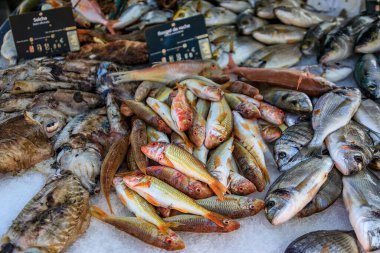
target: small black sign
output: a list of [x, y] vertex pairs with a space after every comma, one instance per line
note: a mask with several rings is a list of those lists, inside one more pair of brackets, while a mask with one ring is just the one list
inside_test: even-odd
[[170, 22], [150, 28], [145, 30], [145, 36], [147, 41], [150, 59], [150, 63], [165, 62], [170, 62], [194, 59], [210, 59], [212, 55], [205, 22], [203, 15], [198, 15], [192, 17]]
[[18, 57], [28, 59], [46, 56], [56, 56], [67, 52], [80, 50], [80, 46], [78, 38], [72, 10], [69, 6], [64, 8], [60, 8], [37, 12], [32, 12], [20, 15], [9, 16], [13, 36], [16, 46]]
[[375, 14], [379, 14], [380, 12], [380, 0], [366, 0], [366, 9], [368, 13]]

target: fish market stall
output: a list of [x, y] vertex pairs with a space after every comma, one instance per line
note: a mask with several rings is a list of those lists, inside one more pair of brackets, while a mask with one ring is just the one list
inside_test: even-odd
[[[359, 1], [286, 0], [280, 1], [233, 1], [223, 0], [165, 1], [69, 0], [37, 1], [25, 0], [12, 15], [36, 13], [42, 22], [45, 16], [55, 25], [51, 11], [63, 12], [72, 9], [76, 27], [67, 28], [69, 39], [51, 50], [31, 43], [26, 52], [32, 55], [45, 51], [47, 57], [28, 59], [19, 49], [20, 34], [12, 34], [8, 24], [1, 26], [2, 37], [0, 80], [0, 203], [0, 252], [163, 252], [167, 251], [190, 252], [287, 252], [380, 252], [380, 202], [378, 196], [380, 189], [379, 158], [380, 114], [379, 17]], [[176, 39], [166, 40], [171, 32], [187, 38], [172, 55], [170, 46]], [[152, 43], [163, 43], [167, 47], [154, 53]], [[163, 29], [161, 42], [148, 37], [159, 33]], [[197, 23], [199, 31], [187, 29]], [[11, 17], [11, 26], [16, 27], [16, 19]]]

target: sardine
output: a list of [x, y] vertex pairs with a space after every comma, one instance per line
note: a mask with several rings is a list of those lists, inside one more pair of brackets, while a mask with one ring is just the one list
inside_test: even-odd
[[321, 187], [327, 179], [329, 174], [333, 167], [333, 161], [327, 156], [316, 156], [299, 164], [291, 170], [287, 171], [279, 176], [275, 182], [273, 183], [266, 196], [265, 201], [265, 210], [268, 221], [275, 225], [281, 224], [291, 219], [300, 211], [314, 198]]
[[300, 28], [286, 25], [278, 24], [268, 24], [253, 31], [252, 35], [256, 40], [265, 44], [281, 44], [294, 43], [302, 41], [306, 32], [303, 28]]
[[155, 177], [163, 181], [192, 198], [197, 199], [201, 199], [210, 197], [214, 194], [209, 187], [204, 183], [187, 176], [179, 171], [169, 167], [161, 166], [151, 166], [147, 168], [147, 174]]
[[87, 85], [83, 85], [76, 83], [59, 82], [47, 81], [21, 80], [23, 81], [16, 81], [10, 93], [13, 94], [34, 93], [38, 93], [46, 91], [50, 91], [54, 90], [63, 89], [77, 90], [81, 91], [90, 92], [94, 90], [91, 86]]
[[380, 181], [378, 177], [368, 170], [365, 169], [354, 175], [343, 178], [343, 198], [346, 208], [349, 213], [349, 219], [357, 237], [361, 245], [365, 251], [374, 251], [380, 249], [380, 236], [379, 217], [380, 209], [379, 211], [380, 202], [378, 196]]
[[239, 14], [236, 21], [239, 32], [244, 35], [251, 35], [253, 31], [263, 26], [268, 24], [268, 21], [265, 20], [254, 16], [254, 10], [250, 8], [248, 8]]
[[356, 42], [355, 47], [355, 52], [360, 53], [375, 53], [379, 51], [380, 49], [379, 43], [380, 43], [379, 39], [380, 39], [379, 35], [380, 29], [380, 21], [378, 20], [371, 24], [369, 28], [362, 33]]
[[357, 83], [364, 95], [370, 98], [376, 99], [380, 99], [380, 70], [379, 72], [380, 67], [378, 57], [372, 54], [366, 54], [361, 57], [357, 62], [355, 68], [354, 76]]
[[32, 95], [26, 94], [14, 96], [15, 95], [10, 95], [7, 93], [1, 95], [0, 100], [0, 111], [8, 113], [17, 112], [22, 112], [26, 110], [30, 105], [33, 101], [34, 96]]

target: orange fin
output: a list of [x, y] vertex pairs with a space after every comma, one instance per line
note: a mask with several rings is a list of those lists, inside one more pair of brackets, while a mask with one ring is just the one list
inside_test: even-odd
[[225, 218], [225, 217], [219, 214], [212, 212], [208, 212], [205, 216], [206, 218], [212, 221], [216, 224], [221, 227], [224, 227], [225, 226], [223, 222], [223, 221]]
[[229, 55], [229, 60], [227, 66], [225, 70], [225, 73], [233, 73], [238, 67], [234, 61], [231, 52]]
[[113, 29], [113, 25], [119, 21], [117, 20], [108, 20], [107, 24], [106, 25], [107, 30], [112, 34], [114, 34], [112, 35], [116, 34], [115, 30]]
[[216, 179], [214, 179], [214, 181], [210, 184], [209, 185], [212, 190], [218, 197], [218, 199], [223, 201], [224, 199], [224, 195], [227, 191], [227, 188], [220, 182]]
[[152, 196], [146, 193], [145, 194], [145, 199], [151, 204], [155, 206], [160, 206], [159, 202]]
[[135, 184], [133, 187], [137, 187], [150, 188], [151, 184], [151, 181], [146, 181], [148, 182], [143, 182]]
[[183, 224], [176, 222], [167, 222], [163, 224], [158, 227], [160, 231], [164, 234], [168, 234], [168, 229], [171, 227], [177, 227]]
[[90, 212], [92, 216], [100, 220], [102, 220], [106, 219], [109, 215], [103, 211], [103, 210], [96, 206], [91, 206], [90, 208]]

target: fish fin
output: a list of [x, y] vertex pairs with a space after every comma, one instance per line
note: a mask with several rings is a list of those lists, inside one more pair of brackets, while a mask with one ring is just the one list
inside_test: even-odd
[[167, 222], [159, 226], [159, 230], [164, 234], [168, 234], [168, 229], [171, 227], [178, 227], [184, 224], [177, 222]]
[[100, 220], [103, 220], [110, 216], [109, 215], [103, 211], [103, 210], [96, 206], [91, 206], [90, 208], [90, 212], [92, 216]]
[[348, 17], [348, 12], [344, 7], [339, 14], [338, 17], [340, 18], [347, 19]]
[[221, 227], [225, 227], [225, 225], [224, 225], [222, 220], [226, 219], [225, 218], [224, 216], [214, 212], [209, 212], [205, 214], [205, 217], [210, 220], [214, 222], [216, 224]]
[[150, 188], [151, 184], [151, 181], [146, 181], [148, 182], [141, 182], [134, 185], [134, 187], [135, 187]]
[[226, 74], [234, 72], [238, 67], [236, 63], [235, 63], [233, 59], [232, 54], [229, 54], [229, 59], [226, 69], [225, 68], [225, 73], [228, 73]]
[[116, 34], [115, 30], [113, 29], [113, 25], [119, 21], [117, 20], [108, 20], [107, 24], [106, 25], [107, 30], [112, 34], [114, 34], [112, 35]]
[[226, 193], [227, 189], [223, 184], [216, 179], [213, 179], [215, 180], [211, 183], [209, 185], [213, 192], [217, 195], [219, 200], [224, 200], [224, 194]]
[[220, 86], [220, 87], [223, 91], [225, 91], [230, 87], [232, 83], [231, 82], [227, 82]]
[[149, 194], [145, 193], [146, 196], [145, 197], [146, 200], [151, 204], [155, 206], [160, 206], [158, 201], [152, 196]]

